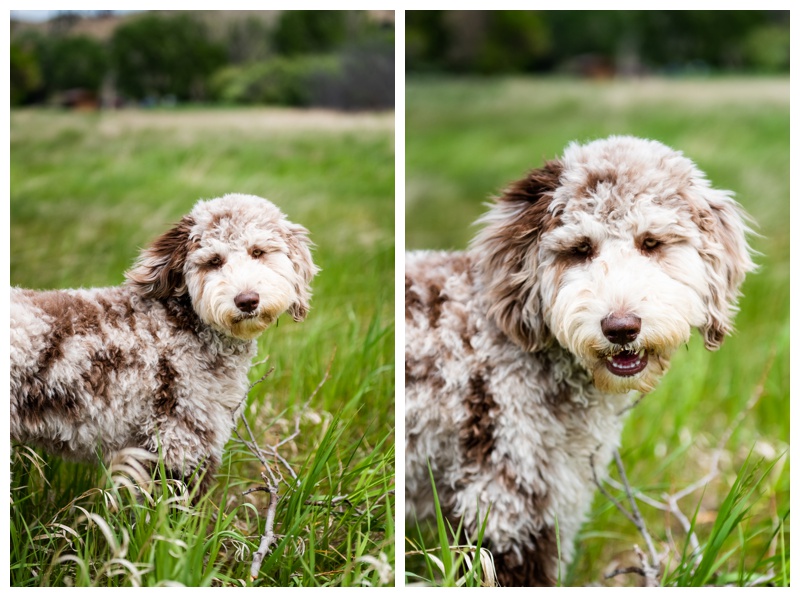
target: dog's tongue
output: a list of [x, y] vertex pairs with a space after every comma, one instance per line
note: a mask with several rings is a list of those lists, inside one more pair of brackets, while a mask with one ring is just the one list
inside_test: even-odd
[[606, 359], [605, 363], [607, 368], [612, 374], [625, 377], [634, 375], [640, 372], [646, 367], [648, 357], [646, 352], [635, 353], [631, 351], [624, 351]]

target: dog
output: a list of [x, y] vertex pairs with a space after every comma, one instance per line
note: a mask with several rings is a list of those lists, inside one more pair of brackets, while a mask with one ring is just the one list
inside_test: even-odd
[[285, 312], [298, 322], [307, 316], [311, 294], [310, 282], [319, 269], [313, 263], [307, 229], [289, 221], [273, 203], [253, 195], [229, 194], [215, 200], [199, 201], [188, 215], [144, 250], [119, 287], [41, 291], [16, 288], [11, 289], [11, 440], [38, 445], [67, 459], [89, 460], [134, 446], [161, 455], [169, 476], [191, 481], [201, 495], [207, 491], [249, 389], [247, 374], [256, 351], [256, 338]]
[[603, 474], [618, 444], [627, 408], [636, 392], [649, 393], [669, 368], [671, 354], [689, 340], [692, 328], [701, 331], [707, 349], [716, 350], [731, 331], [742, 281], [754, 267], [747, 238], [750, 220], [728, 191], [716, 190], [690, 159], [660, 143], [621, 135], [584, 144], [571, 143], [561, 156], [510, 185], [478, 222], [483, 226], [466, 252], [413, 252], [406, 256], [405, 300], [406, 508], [409, 517], [431, 516], [433, 505], [428, 465], [432, 468], [443, 513], [472, 536], [486, 522], [484, 542], [492, 551], [500, 585], [554, 585], [561, 567], [572, 561], [574, 538], [591, 505], [596, 470]]

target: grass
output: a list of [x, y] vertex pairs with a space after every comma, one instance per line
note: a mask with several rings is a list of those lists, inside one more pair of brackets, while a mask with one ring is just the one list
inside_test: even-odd
[[[264, 560], [257, 578], [250, 580], [250, 563], [264, 529], [267, 493], [242, 493], [261, 484], [261, 465], [241, 443], [231, 440], [211, 494], [192, 507], [179, 485], [141, 477], [131, 462], [75, 464], [18, 446], [12, 451], [11, 584], [15, 586], [102, 586], [139, 585], [380, 586], [394, 583], [394, 138], [392, 114], [337, 115], [333, 113], [254, 109], [230, 110], [192, 109], [148, 112], [130, 111], [89, 114], [28, 110], [11, 114], [11, 284], [33, 288], [118, 285], [140, 249], [189, 210], [196, 200], [233, 192], [253, 193], [273, 200], [290, 218], [310, 229], [316, 263], [323, 269], [313, 284], [312, 311], [300, 325], [285, 317], [259, 339], [259, 359], [269, 355], [269, 362], [250, 371], [253, 382], [274, 366], [274, 372], [252, 389], [245, 413], [262, 448], [287, 439], [279, 450], [300, 481], [294, 482], [287, 467], [275, 464], [283, 475], [274, 528], [279, 540]], [[148, 491], [145, 495], [130, 488], [132, 478]], [[314, 394], [330, 365], [329, 378]]]
[[456, 537], [461, 539], [464, 535], [461, 523], [455, 530], [443, 515], [433, 473], [429, 465], [429, 473], [432, 486], [432, 495], [434, 503], [434, 520], [436, 537], [433, 548], [426, 538], [426, 531], [418, 524], [415, 529], [418, 539], [408, 537], [407, 541], [411, 549], [406, 555], [411, 559], [417, 559], [416, 566], [409, 567], [423, 570], [424, 574], [417, 574], [412, 571], [407, 572], [407, 582], [424, 587], [432, 582], [439, 586], [453, 587], [460, 586], [472, 587], [483, 586], [497, 586], [493, 572], [494, 568], [491, 552], [481, 547], [485, 530], [486, 518], [481, 526], [473, 543], [466, 537], [467, 545], [453, 546]]
[[[758, 236], [753, 238], [760, 270], [745, 281], [736, 331], [717, 353], [707, 353], [697, 337], [673, 361], [672, 368], [659, 387], [631, 412], [622, 438], [621, 453], [633, 489], [654, 501], [703, 479], [719, 454], [719, 474], [678, 502], [697, 537], [704, 568], [696, 568], [697, 554], [691, 553], [687, 534], [675, 517], [640, 500], [641, 512], [659, 550], [671, 553], [663, 584], [788, 584], [789, 490], [789, 79], [644, 80], [612, 82], [514, 78], [417, 78], [406, 82], [406, 248], [411, 249], [463, 249], [476, 230], [471, 224], [485, 210], [484, 201], [525, 172], [560, 153], [567, 142], [624, 133], [657, 139], [688, 154], [718, 187], [735, 190], [737, 198], [756, 219]], [[627, 575], [604, 579], [607, 571], [636, 563], [632, 545], [643, 545], [640, 533], [601, 495], [596, 496], [591, 516], [578, 539], [575, 560], [561, 581], [566, 585], [634, 585], [640, 579]], [[408, 559], [410, 573], [426, 576], [425, 568]], [[441, 549], [439, 538], [428, 532], [429, 544]], [[408, 535], [420, 549], [413, 524]]]

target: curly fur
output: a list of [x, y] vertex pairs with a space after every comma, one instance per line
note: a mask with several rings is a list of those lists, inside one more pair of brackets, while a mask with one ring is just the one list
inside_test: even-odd
[[36, 444], [69, 459], [94, 459], [99, 448], [106, 456], [128, 447], [140, 447], [156, 453], [161, 448], [166, 469], [173, 475], [200, 481], [205, 492], [244, 402], [249, 367], [256, 350], [255, 338], [285, 311], [300, 322], [309, 310], [310, 282], [317, 270], [312, 261], [306, 229], [288, 221], [274, 204], [254, 196], [233, 194], [197, 203], [192, 212], [143, 251], [121, 287], [40, 291], [12, 288], [11, 295], [11, 439]]
[[[571, 143], [562, 155], [509, 186], [479, 221], [483, 226], [467, 252], [414, 252], [406, 256], [406, 502], [409, 515], [426, 516], [433, 512], [427, 465], [430, 461], [445, 515], [463, 521], [467, 533], [474, 534], [487, 515], [486, 538], [494, 556], [500, 582], [505, 585], [551, 585], [557, 577], [559, 564], [571, 562], [574, 538], [587, 513], [594, 492], [592, 464], [601, 476], [618, 443], [631, 392], [650, 392], [668, 369], [671, 354], [688, 341], [693, 327], [701, 331], [708, 350], [716, 350], [730, 329], [744, 275], [754, 267], [746, 240], [747, 218], [730, 192], [713, 189], [702, 172], [687, 157], [657, 142], [627, 137], [612, 137], [583, 145]], [[556, 521], [560, 532], [561, 562], [557, 556]]]

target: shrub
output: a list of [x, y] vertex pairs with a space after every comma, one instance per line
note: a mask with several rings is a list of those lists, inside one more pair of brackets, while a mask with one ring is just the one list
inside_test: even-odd
[[353, 44], [336, 55], [309, 55], [290, 57], [281, 57], [240, 66], [225, 67], [214, 75], [211, 85], [213, 97], [227, 103], [266, 104], [305, 107], [314, 106], [349, 110], [391, 108], [394, 104], [394, 47], [391, 38], [370, 37]]
[[334, 76], [340, 67], [338, 59], [331, 56], [308, 56], [295, 58], [282, 57], [242, 66], [233, 66], [222, 69], [212, 78], [211, 87], [213, 96], [222, 101], [230, 103], [265, 104], [296, 106], [304, 106], [315, 105], [310, 83], [315, 79]]

